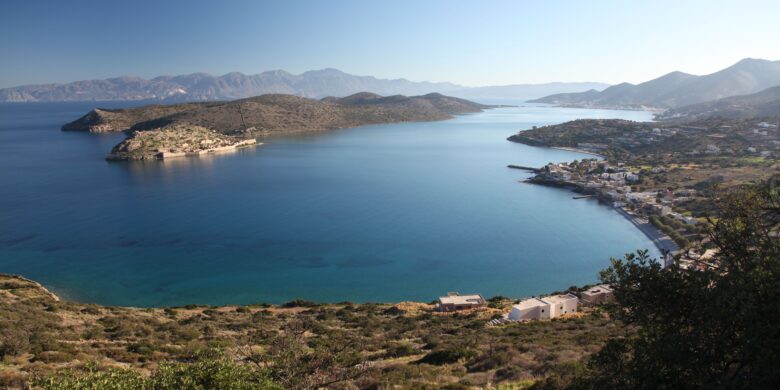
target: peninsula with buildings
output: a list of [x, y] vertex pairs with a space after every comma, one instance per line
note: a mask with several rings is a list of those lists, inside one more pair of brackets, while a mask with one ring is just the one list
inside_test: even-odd
[[560, 163], [552, 163], [533, 169], [534, 173], [526, 182], [538, 184], [570, 188], [583, 197], [594, 197], [626, 216], [651, 238], [662, 251], [674, 252], [678, 249], [684, 249], [707, 238], [702, 227], [707, 218], [717, 217], [714, 200], [725, 192], [743, 185], [759, 182], [779, 173], [777, 158], [780, 154], [780, 117], [730, 118], [716, 116], [683, 123], [671, 122], [641, 122], [594, 119], [573, 121], [557, 125], [538, 127], [522, 131], [510, 137], [510, 141], [536, 146], [568, 148], [602, 156], [604, 160], [590, 159]]
[[206, 102], [148, 106], [120, 109], [95, 109], [76, 120], [62, 126], [63, 131], [114, 132], [125, 132], [129, 134], [127, 139], [115, 147], [107, 159], [114, 160], [133, 160], [156, 159], [213, 153], [257, 144], [255, 139], [272, 135], [321, 131], [365, 125], [417, 121], [432, 121], [448, 119], [454, 115], [477, 112], [492, 107], [462, 99], [445, 96], [437, 93], [410, 97], [398, 95], [385, 97], [371, 93], [364, 92], [341, 98], [329, 97], [318, 100], [291, 95], [273, 94], [225, 102]]

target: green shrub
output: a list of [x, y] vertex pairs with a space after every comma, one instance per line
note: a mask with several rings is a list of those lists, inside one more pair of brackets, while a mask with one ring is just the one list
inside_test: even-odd
[[296, 299], [283, 304], [282, 307], [286, 308], [303, 307], [315, 307], [319, 305], [315, 302], [301, 299]]
[[429, 353], [417, 362], [420, 363], [425, 363], [435, 365], [439, 365], [455, 363], [462, 359], [467, 359], [472, 357], [476, 354], [473, 351], [467, 348], [459, 347], [454, 347], [452, 348], [435, 350]]
[[413, 355], [420, 351], [410, 343], [406, 342], [400, 342], [389, 345], [386, 349], [386, 356], [391, 358], [395, 358]]
[[97, 371], [91, 369], [86, 372], [80, 372], [72, 370], [63, 371], [46, 377], [32, 379], [31, 384], [33, 388], [40, 388], [44, 390], [92, 390], [96, 389], [107, 390], [131, 390], [147, 388], [146, 382], [139, 373], [128, 369], [110, 369], [106, 371]]

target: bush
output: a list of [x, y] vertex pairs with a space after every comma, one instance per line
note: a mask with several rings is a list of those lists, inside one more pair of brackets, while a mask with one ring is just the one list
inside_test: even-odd
[[425, 363], [435, 365], [439, 365], [455, 363], [462, 359], [467, 359], [472, 357], [475, 355], [474, 351], [467, 348], [459, 347], [454, 347], [454, 348], [435, 350], [429, 353], [417, 362], [420, 363]]
[[216, 358], [202, 358], [191, 364], [172, 362], [163, 363], [149, 380], [150, 387], [156, 389], [169, 389], [174, 390], [185, 389], [282, 389], [271, 380], [267, 371], [254, 370], [245, 365], [240, 365], [224, 357]]
[[95, 389], [108, 390], [122, 390], [141, 389], [145, 387], [145, 381], [138, 372], [127, 369], [110, 369], [106, 371], [97, 371], [91, 369], [85, 373], [72, 370], [62, 372], [49, 376], [41, 378], [33, 378], [31, 384], [33, 388], [40, 388], [46, 390], [91, 390]]
[[413, 355], [419, 352], [413, 345], [407, 342], [401, 342], [399, 343], [395, 343], [391, 345], [386, 348], [386, 356], [391, 358], [395, 358]]
[[91, 390], [95, 389], [118, 390], [144, 389], [167, 390], [192, 389], [259, 389], [276, 390], [282, 387], [272, 381], [267, 371], [254, 369], [250, 366], [238, 364], [218, 353], [200, 354], [194, 363], [164, 362], [149, 378], [145, 378], [135, 371], [128, 369], [111, 369], [103, 371], [97, 370], [94, 365], [88, 367], [86, 371], [65, 370], [49, 376], [32, 378], [31, 387], [46, 390]]
[[315, 307], [319, 305], [315, 302], [301, 299], [296, 299], [283, 304], [282, 307], [286, 308], [303, 307]]

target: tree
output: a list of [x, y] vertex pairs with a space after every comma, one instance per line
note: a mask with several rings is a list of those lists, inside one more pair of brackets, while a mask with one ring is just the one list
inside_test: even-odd
[[709, 235], [717, 251], [716, 260], [701, 267], [683, 268], [678, 260], [666, 270], [645, 251], [629, 254], [620, 260], [612, 259], [611, 267], [602, 272], [602, 280], [613, 285], [616, 301], [610, 314], [635, 330], [629, 337], [613, 339], [590, 360], [590, 373], [571, 384], [575, 388], [644, 388], [651, 389], [720, 388], [778, 388], [780, 382], [780, 239], [777, 233], [780, 225], [780, 210], [777, 193], [772, 185], [765, 183], [729, 193], [717, 201], [721, 217], [710, 225]]

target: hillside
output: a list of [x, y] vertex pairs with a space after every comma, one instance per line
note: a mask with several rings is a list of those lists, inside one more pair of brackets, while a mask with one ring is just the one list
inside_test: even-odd
[[[418, 121], [430, 121], [447, 119], [456, 114], [477, 112], [490, 107], [465, 100], [437, 94], [407, 97], [399, 95], [384, 97], [370, 93], [359, 93], [343, 98], [330, 97], [318, 100], [289, 95], [274, 94], [226, 102], [192, 103], [169, 105], [154, 105], [123, 109], [95, 109], [76, 120], [62, 126], [62, 130], [100, 132], [153, 130], [178, 128], [169, 139], [173, 144], [157, 141], [157, 147], [135, 149], [148, 151], [138, 155], [116, 154], [127, 148], [120, 144], [111, 156], [115, 158], [148, 159], [165, 152], [179, 153], [186, 137], [180, 133], [188, 128], [196, 128], [210, 130], [221, 135], [220, 142], [230, 144], [225, 137], [233, 137], [236, 144], [250, 137], [297, 132], [310, 132], [372, 124]], [[189, 147], [193, 141], [211, 143], [212, 139], [190, 139], [186, 142]], [[204, 137], [207, 132], [199, 131]]]
[[730, 67], [709, 75], [697, 76], [681, 72], [673, 72], [655, 79], [637, 85], [626, 83], [612, 86], [600, 92], [588, 91], [581, 93], [557, 94], [534, 100], [532, 102], [584, 107], [632, 108], [639, 109], [649, 108], [664, 109], [679, 107], [737, 95], [752, 94], [767, 88], [780, 85], [780, 61], [772, 61], [756, 59], [745, 59]]
[[695, 120], [712, 117], [739, 118], [754, 118], [776, 116], [780, 116], [780, 86], [776, 86], [754, 94], [729, 97], [713, 101], [670, 109], [658, 115], [656, 119], [661, 120], [671, 120], [680, 121]]
[[583, 312], [554, 320], [489, 326], [488, 321], [497, 314], [507, 310], [512, 301], [500, 298], [492, 301], [491, 308], [478, 312], [436, 313], [430, 304], [409, 302], [394, 304], [356, 304], [348, 303], [320, 305], [304, 301], [295, 301], [279, 306], [264, 304], [214, 307], [193, 305], [174, 308], [148, 308], [108, 307], [57, 300], [36, 282], [14, 276], [0, 275], [0, 355], [4, 359], [0, 371], [0, 387], [20, 388], [36, 377], [59, 373], [61, 378], [78, 373], [113, 373], [114, 380], [130, 377], [159, 376], [173, 365], [182, 373], [189, 367], [210, 367], [213, 361], [201, 362], [217, 354], [225, 356], [218, 367], [240, 372], [265, 367], [256, 373], [286, 389], [321, 388], [385, 388], [391, 384], [398, 388], [483, 387], [493, 384], [528, 384], [567, 375], [569, 369], [599, 349], [609, 337], [623, 335], [627, 332], [620, 324], [610, 320], [599, 308], [584, 308]]
[[602, 89], [609, 85], [601, 83], [561, 83], [527, 84], [481, 87], [467, 87], [445, 82], [415, 82], [404, 79], [382, 79], [370, 76], [357, 76], [334, 69], [322, 69], [295, 75], [281, 70], [269, 71], [252, 75], [234, 72], [219, 76], [202, 73], [172, 76], [161, 76], [150, 79], [135, 77], [119, 77], [100, 80], [89, 80], [60, 84], [29, 85], [0, 89], [0, 102], [49, 102], [72, 101], [136, 101], [141, 100], [173, 102], [232, 100], [267, 94], [288, 94], [312, 98], [331, 96], [341, 97], [365, 91], [385, 95], [419, 95], [436, 92], [467, 98], [504, 98], [527, 99], [565, 92], [578, 92], [593, 88]]

